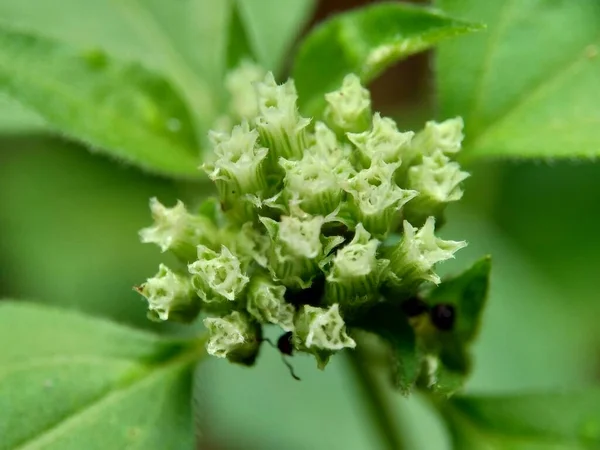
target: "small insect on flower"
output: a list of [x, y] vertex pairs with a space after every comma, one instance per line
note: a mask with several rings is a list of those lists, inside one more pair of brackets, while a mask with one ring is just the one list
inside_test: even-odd
[[283, 334], [278, 338], [277, 344], [276, 346], [267, 338], [262, 339], [269, 343], [273, 347], [278, 349], [281, 355], [282, 359], [284, 363], [288, 368], [292, 377], [297, 381], [301, 381], [299, 377], [295, 374], [292, 365], [285, 359], [285, 355], [292, 356], [294, 348], [293, 349], [292, 339], [293, 333], [290, 331]]
[[449, 331], [453, 328], [456, 318], [456, 313], [454, 305], [444, 303], [440, 303], [433, 306], [430, 312], [430, 317], [431, 321], [438, 330], [445, 331]]
[[292, 356], [293, 352], [292, 338], [293, 332], [289, 331], [280, 336], [277, 342], [277, 347], [280, 352], [284, 355]]

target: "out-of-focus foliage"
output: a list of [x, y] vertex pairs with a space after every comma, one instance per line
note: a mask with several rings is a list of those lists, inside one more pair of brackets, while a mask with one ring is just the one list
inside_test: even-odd
[[551, 449], [579, 450], [596, 448], [600, 433], [600, 389], [592, 389], [568, 394], [549, 393], [514, 396], [478, 397], [457, 397], [442, 405], [441, 409], [449, 424], [454, 448], [468, 450], [503, 450], [508, 448], [516, 450]]
[[467, 151], [474, 157], [490, 156], [535, 158], [558, 157], [596, 157], [600, 150], [600, 107], [600, 3], [596, 0], [561, 1], [461, 0], [439, 0], [435, 4], [453, 16], [483, 21], [488, 27], [487, 33], [474, 37], [468, 36], [442, 44], [439, 50], [436, 68], [440, 99], [440, 113], [442, 117], [464, 116], [468, 134]]
[[308, 114], [316, 114], [324, 104], [323, 95], [338, 88], [347, 73], [356, 73], [365, 84], [372, 80], [392, 64], [413, 54], [424, 50], [447, 38], [479, 30], [482, 26], [474, 22], [461, 21], [432, 10], [400, 3], [389, 2], [339, 15], [320, 25], [310, 32], [299, 48], [292, 73], [299, 92], [300, 108]]

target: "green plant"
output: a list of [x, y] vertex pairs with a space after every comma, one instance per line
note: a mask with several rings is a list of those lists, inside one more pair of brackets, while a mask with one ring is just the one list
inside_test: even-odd
[[[151, 320], [194, 323], [201, 313], [207, 332], [193, 325], [182, 332], [193, 337], [166, 337], [131, 329], [74, 312], [10, 301], [0, 304], [0, 334], [7, 343], [0, 353], [0, 448], [193, 448], [192, 369], [209, 354], [245, 365], [261, 364], [259, 349], [264, 346], [263, 325], [276, 325], [295, 351], [312, 354], [322, 369], [334, 353], [344, 350], [371, 409], [371, 415], [389, 449], [407, 447], [390, 410], [390, 384], [407, 395], [417, 389], [444, 418], [456, 448], [552, 448], [594, 448], [600, 443], [598, 391], [496, 398], [457, 394], [471, 368], [470, 350], [486, 300], [491, 260], [485, 256], [460, 275], [441, 279], [433, 268], [466, 244], [437, 238], [435, 226], [444, 223], [446, 205], [462, 198], [461, 184], [468, 176], [459, 165], [486, 156], [551, 158], [593, 156], [600, 146], [598, 131], [597, 41], [600, 9], [594, 0], [582, 1], [576, 7], [540, 1], [525, 5], [506, 1], [442, 0], [438, 5], [447, 13], [396, 3], [383, 3], [339, 15], [312, 30], [299, 45], [288, 82], [279, 85], [269, 70], [280, 71], [290, 23], [279, 23], [281, 3], [244, 1], [169, 3], [147, 0], [118, 3], [100, 2], [97, 8], [115, 12], [119, 41], [92, 47], [86, 42], [68, 46], [53, 38], [4, 23], [0, 27], [0, 89], [26, 108], [25, 126], [54, 130], [141, 169], [193, 184], [194, 195], [170, 208], [151, 199], [155, 224], [139, 232], [143, 242], [155, 243], [172, 257], [136, 291], [147, 298]], [[435, 56], [440, 116], [415, 134], [372, 110], [367, 84], [394, 62], [443, 42]], [[153, 54], [125, 63], [127, 52], [115, 44], [139, 41], [141, 35]], [[576, 30], [564, 43], [538, 54], [563, 24], [576, 24]], [[212, 42], [198, 53], [190, 43], [201, 37]], [[309, 10], [310, 2], [292, 2], [299, 12]], [[126, 38], [133, 29], [141, 31], [137, 40]]]

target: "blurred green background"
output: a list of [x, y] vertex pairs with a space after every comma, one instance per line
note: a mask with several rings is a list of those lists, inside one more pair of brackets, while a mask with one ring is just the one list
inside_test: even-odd
[[[529, 163], [494, 161], [467, 167], [474, 174], [466, 184], [466, 200], [451, 210], [444, 236], [469, 241], [469, 247], [454, 261], [443, 266], [442, 272], [456, 272], [483, 254], [492, 253], [494, 263], [490, 303], [475, 351], [475, 371], [466, 389], [471, 392], [509, 392], [566, 388], [600, 381], [600, 332], [597, 325], [600, 305], [596, 287], [600, 249], [600, 165], [591, 162]], [[189, 199], [209, 188], [199, 185], [179, 184], [144, 174], [54, 136], [45, 135], [24, 111], [22, 116], [7, 107], [0, 111], [0, 130], [11, 130], [0, 135], [0, 297], [29, 300], [75, 308], [135, 326], [167, 331], [146, 321], [144, 301], [130, 288], [152, 274], [161, 258], [157, 249], [139, 244], [136, 231], [149, 224], [148, 199], [154, 195], [166, 203]], [[198, 420], [210, 448], [253, 449], [372, 449], [376, 440], [342, 357], [336, 358], [326, 372], [318, 372], [311, 359], [298, 357], [292, 361], [303, 382], [293, 381], [275, 350], [266, 347], [255, 369], [238, 368], [223, 361], [211, 360], [198, 371], [195, 402], [199, 411]], [[420, 55], [398, 65], [373, 84], [375, 104], [384, 112], [399, 117], [401, 126], [418, 125], [431, 112], [429, 55]], [[435, 416], [415, 397], [408, 400], [397, 397], [398, 418], [415, 448], [448, 449], [448, 437]], [[365, 2], [321, 2], [312, 14], [312, 23], [338, 9]], [[34, 25], [41, 16], [21, 17], [0, 1], [0, 11]], [[85, 29], [82, 24], [64, 33]]]

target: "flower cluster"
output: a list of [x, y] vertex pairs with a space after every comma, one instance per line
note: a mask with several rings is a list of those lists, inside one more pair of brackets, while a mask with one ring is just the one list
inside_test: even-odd
[[162, 264], [157, 275], [136, 289], [148, 300], [151, 319], [190, 321], [202, 313], [209, 336], [207, 352], [243, 364], [252, 364], [262, 343], [262, 325], [273, 324], [290, 335], [294, 350], [314, 354], [321, 369], [335, 351], [357, 346], [351, 336], [352, 324], [362, 312], [382, 301], [398, 302], [415, 295], [424, 285], [440, 283], [434, 265], [449, 258], [466, 243], [439, 239], [434, 232], [447, 204], [462, 198], [461, 182], [468, 176], [452, 158], [462, 148], [462, 119], [427, 123], [421, 132], [401, 131], [392, 119], [372, 113], [370, 95], [356, 75], [348, 75], [339, 90], [327, 94], [320, 121], [302, 117], [297, 107], [297, 94], [293, 80], [278, 85], [273, 76], [247, 63], [227, 78], [232, 97], [229, 116], [241, 122], [225, 131], [227, 121], [220, 120], [220, 131], [210, 132], [214, 158], [202, 167], [218, 190], [218, 201], [210, 200], [195, 213], [187, 210], [181, 202], [169, 209], [153, 199], [150, 204], [156, 224], [141, 231], [140, 238], [176, 255], [182, 266], [173, 271]]

